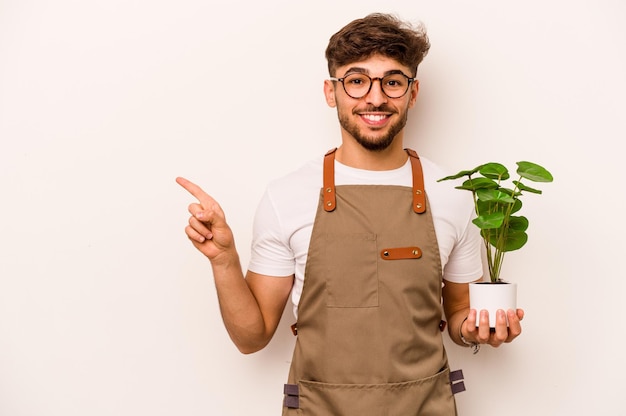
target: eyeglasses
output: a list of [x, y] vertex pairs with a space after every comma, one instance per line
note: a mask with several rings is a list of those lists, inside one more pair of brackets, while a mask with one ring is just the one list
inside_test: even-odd
[[342, 78], [331, 77], [330, 80], [333, 81], [341, 82], [347, 95], [354, 99], [358, 99], [367, 95], [371, 90], [373, 82], [377, 80], [380, 81], [382, 92], [389, 98], [399, 98], [405, 95], [409, 89], [410, 84], [416, 80], [416, 78], [410, 78], [402, 73], [395, 73], [387, 75], [383, 77], [378, 77], [372, 78], [365, 74], [361, 73], [351, 73]]

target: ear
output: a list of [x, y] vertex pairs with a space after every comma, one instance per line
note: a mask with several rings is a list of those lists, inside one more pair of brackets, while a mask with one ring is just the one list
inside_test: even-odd
[[414, 84], [411, 86], [410, 95], [409, 108], [413, 107], [416, 101], [419, 89], [419, 80], [416, 79], [412, 84]]
[[333, 81], [328, 80], [324, 80], [324, 93], [326, 101], [329, 107], [336, 107], [335, 88]]

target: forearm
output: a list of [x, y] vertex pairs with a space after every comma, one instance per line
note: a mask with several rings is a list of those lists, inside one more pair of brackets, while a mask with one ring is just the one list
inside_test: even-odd
[[232, 341], [242, 353], [251, 353], [260, 350], [268, 343], [273, 333], [268, 333], [259, 305], [244, 277], [238, 255], [233, 252], [227, 262], [211, 262], [221, 315], [226, 329]]
[[444, 310], [448, 324], [447, 328], [451, 339], [457, 344], [461, 346], [468, 346], [461, 340], [460, 331], [465, 319], [468, 315], [470, 310], [469, 299], [469, 290], [467, 284], [459, 284], [446, 281], [443, 290], [443, 302]]

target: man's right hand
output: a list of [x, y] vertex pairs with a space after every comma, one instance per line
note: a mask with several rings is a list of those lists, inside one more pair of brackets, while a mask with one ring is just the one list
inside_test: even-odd
[[232, 255], [237, 256], [235, 248], [233, 233], [226, 222], [224, 212], [217, 202], [197, 185], [182, 177], [178, 177], [175, 181], [179, 184], [199, 201], [189, 205], [188, 210], [191, 215], [189, 222], [185, 229], [186, 234], [196, 248], [206, 256], [213, 264], [233, 261]]

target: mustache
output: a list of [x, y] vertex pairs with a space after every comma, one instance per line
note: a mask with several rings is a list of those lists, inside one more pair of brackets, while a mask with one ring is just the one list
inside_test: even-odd
[[354, 111], [355, 113], [364, 112], [384, 112], [395, 113], [396, 111], [392, 108], [385, 104], [382, 105], [377, 107], [373, 106], [368, 106], [364, 108], [360, 109], [355, 109]]

